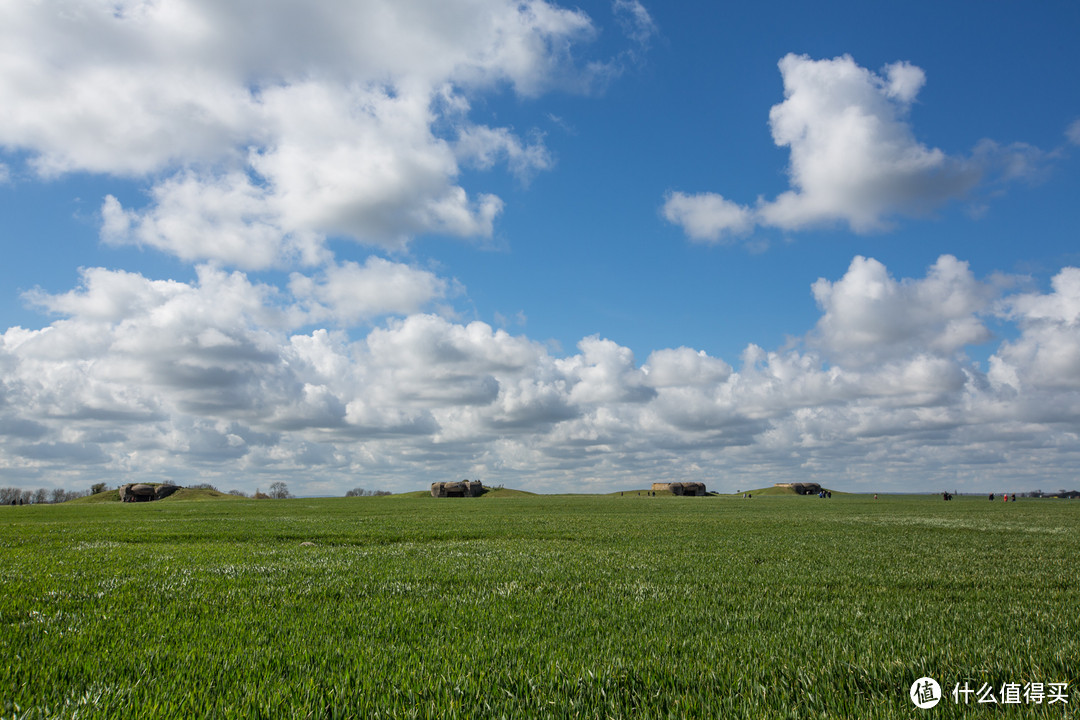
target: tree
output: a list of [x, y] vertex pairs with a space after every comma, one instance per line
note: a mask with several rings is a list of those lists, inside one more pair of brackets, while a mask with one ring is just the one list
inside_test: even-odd
[[240, 497], [249, 497], [246, 493], [238, 489], [232, 489], [227, 491], [227, 494]]
[[345, 497], [370, 497], [391, 495], [390, 491], [382, 490], [369, 490], [357, 487], [346, 492]]
[[92, 485], [90, 490], [91, 494], [98, 494], [106, 491], [108, 485], [104, 482], [99, 482]]
[[281, 481], [279, 481], [271, 484], [269, 494], [271, 498], [278, 499], [287, 499], [293, 497], [289, 491], [288, 492], [287, 484]]

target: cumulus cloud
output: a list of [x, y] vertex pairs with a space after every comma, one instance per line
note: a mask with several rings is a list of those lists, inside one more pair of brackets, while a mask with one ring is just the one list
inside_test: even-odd
[[290, 232], [284, 229], [279, 213], [269, 200], [263, 188], [257, 187], [245, 173], [236, 172], [220, 177], [202, 177], [186, 172], [161, 182], [152, 189], [153, 206], [144, 212], [125, 210], [114, 196], [107, 196], [101, 208], [102, 222], [101, 237], [106, 243], [114, 245], [132, 244], [158, 249], [190, 262], [211, 259], [243, 268], [258, 269], [296, 264], [313, 265], [328, 257], [321, 235], [308, 231]]
[[991, 378], [995, 383], [1015, 388], [1080, 389], [1080, 269], [1069, 267], [1060, 271], [1052, 280], [1052, 292], [1048, 294], [1028, 293], [1008, 298], [1003, 304], [1001, 314], [1019, 325], [1021, 332], [1018, 338], [1004, 343], [991, 359]]
[[992, 337], [979, 316], [994, 298], [996, 292], [994, 286], [976, 280], [966, 263], [947, 255], [939, 258], [923, 279], [898, 281], [891, 277], [884, 265], [873, 259], [856, 257], [843, 277], [835, 282], [821, 278], [812, 285], [813, 296], [824, 313], [817, 325], [814, 341], [832, 357], [844, 360], [845, 364], [875, 363], [908, 354], [913, 346], [940, 355], [950, 355], [968, 346], [987, 342]]
[[1080, 118], [1069, 125], [1066, 131], [1066, 137], [1073, 145], [1080, 145]]
[[295, 273], [291, 276], [289, 287], [293, 296], [299, 300], [315, 303], [308, 310], [310, 322], [320, 322], [330, 319], [345, 325], [352, 325], [388, 314], [411, 314], [420, 311], [434, 301], [447, 295], [450, 283], [431, 272], [372, 256], [362, 265], [350, 261], [329, 265], [317, 278]]
[[685, 347], [674, 349], [664, 349], [655, 351], [650, 354], [643, 368], [648, 385], [655, 388], [692, 386], [708, 386], [723, 382], [731, 375], [732, 368], [721, 359], [711, 357], [704, 352]]
[[849, 55], [820, 61], [804, 55], [788, 54], [778, 63], [784, 83], [784, 101], [770, 109], [769, 121], [775, 145], [789, 149], [788, 176], [791, 188], [770, 201], [760, 197], [755, 206], [744, 205], [713, 192], [690, 194], [669, 191], [662, 209], [667, 220], [682, 227], [690, 239], [711, 242], [747, 233], [756, 226], [777, 228], [788, 232], [843, 223], [859, 234], [887, 229], [897, 217], [923, 217], [950, 201], [965, 198], [982, 182], [1001, 183], [1034, 177], [1045, 163], [1046, 153], [1025, 144], [1002, 145], [988, 140], [980, 141], [968, 156], [952, 155], [918, 141], [910, 120], [910, 110], [926, 80], [923, 70], [907, 62], [892, 63], [877, 74], [858, 65]]
[[[592, 86], [593, 64], [574, 55], [598, 33], [589, 16], [542, 1], [477, 0], [453, 3], [412, 0], [357, 3], [325, 0], [298, 9], [283, 4], [129, 1], [9, 5], [0, 11], [0, 145], [25, 153], [29, 167], [43, 177], [86, 171], [153, 180], [148, 207], [126, 207], [110, 196], [102, 207], [104, 240], [156, 248], [187, 260], [211, 259], [247, 269], [325, 262], [324, 237], [343, 236], [382, 246], [399, 246], [420, 232], [488, 237], [503, 204], [494, 194], [468, 192], [460, 183], [461, 162], [483, 168], [502, 162], [522, 178], [551, 166], [551, 155], [535, 132], [526, 141], [508, 128], [473, 123], [469, 118], [469, 98], [503, 86], [530, 97], [554, 88], [585, 90]], [[639, 26], [648, 13], [629, 7]]]
[[474, 126], [464, 129], [460, 132], [455, 148], [459, 157], [482, 169], [488, 169], [501, 160], [505, 159], [511, 171], [522, 181], [528, 181], [537, 171], [549, 169], [554, 161], [548, 149], [543, 145], [542, 138], [538, 133], [534, 133], [529, 143], [525, 143], [506, 128], [492, 128], [485, 126]]
[[694, 240], [714, 243], [744, 235], [751, 231], [755, 225], [753, 210], [728, 200], [716, 193], [708, 193], [688, 194], [680, 192], [669, 192], [663, 207], [663, 215], [669, 222], [681, 226], [688, 237]]
[[[975, 277], [965, 262], [943, 255], [919, 278], [896, 278], [876, 259], [856, 257], [842, 277], [812, 286], [822, 317], [803, 339], [777, 351], [749, 345], [735, 365], [691, 347], [657, 349], [640, 363], [631, 350], [605, 337], [584, 337], [574, 352], [559, 357], [542, 343], [477, 322], [460, 322], [417, 310], [451, 288], [435, 275], [384, 259], [334, 264], [311, 276], [294, 274], [287, 290], [256, 282], [242, 273], [204, 266], [192, 282], [164, 281], [102, 268], [84, 270], [81, 285], [68, 293], [31, 292], [27, 300], [59, 317], [42, 329], [10, 328], [0, 336], [0, 466], [26, 477], [92, 479], [138, 473], [140, 477], [265, 482], [266, 473], [301, 472], [320, 493], [351, 487], [358, 472], [395, 489], [413, 489], [420, 478], [465, 475], [543, 490], [565, 490], [579, 482], [601, 491], [632, 486], [642, 478], [700, 479], [719, 489], [734, 490], [762, 479], [813, 478], [849, 488], [936, 489], [943, 483], [982, 491], [988, 481], [1016, 483], [1034, 472], [1053, 479], [1080, 456], [1080, 269], [1063, 268], [1047, 293], [1027, 291], [1000, 297], [1000, 283]], [[991, 338], [984, 321], [990, 314], [1018, 331], [997, 346], [986, 368], [966, 357], [966, 348]], [[316, 314], [373, 322], [366, 334], [352, 337], [343, 330], [308, 329]], [[881, 478], [880, 458], [888, 457], [892, 478]]]
[[926, 79], [921, 70], [904, 62], [888, 65], [880, 76], [858, 66], [849, 56], [816, 62], [805, 56], [787, 55], [780, 63], [786, 99], [769, 112], [774, 143], [790, 149], [789, 177], [793, 188], [757, 209], [764, 223], [790, 230], [839, 220], [848, 223], [856, 233], [880, 229], [891, 215], [923, 214], [949, 199], [961, 196], [979, 180], [979, 170], [964, 160], [948, 156], [939, 149], [926, 147], [917, 141], [907, 119], [909, 108]]
[[560, 369], [573, 383], [570, 395], [571, 399], [580, 404], [629, 402], [641, 402], [649, 399], [656, 393], [647, 386], [645, 374], [636, 366], [633, 354], [629, 349], [620, 346], [612, 341], [593, 336], [578, 342], [581, 353], [558, 363]]

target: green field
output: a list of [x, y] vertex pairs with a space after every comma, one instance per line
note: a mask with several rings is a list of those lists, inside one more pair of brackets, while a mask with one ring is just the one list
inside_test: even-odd
[[[795, 496], [678, 498], [627, 496], [513, 496], [455, 499], [404, 497], [262, 501], [163, 501], [149, 504], [91, 503], [0, 508], [0, 709], [4, 718], [230, 718], [744, 718], [1077, 717], [1080, 706], [1080, 501], [1030, 500], [1007, 504], [972, 498], [835, 496], [832, 500]], [[907, 696], [912, 681], [926, 674], [950, 690], [955, 684], [1068, 683], [1069, 704], [956, 705], [950, 697], [931, 710], [917, 710]]]

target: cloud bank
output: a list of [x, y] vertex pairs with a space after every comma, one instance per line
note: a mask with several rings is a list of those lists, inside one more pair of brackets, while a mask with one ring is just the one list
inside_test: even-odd
[[[554, 356], [544, 344], [476, 322], [462, 323], [413, 309], [447, 291], [443, 279], [404, 267], [346, 264], [314, 277], [294, 275], [287, 291], [255, 282], [245, 274], [202, 266], [194, 282], [160, 281], [121, 271], [88, 268], [79, 287], [63, 294], [31, 293], [28, 300], [59, 317], [43, 330], [9, 329], [0, 338], [0, 465], [7, 474], [62, 486], [127, 475], [185, 481], [222, 479], [254, 488], [284, 474], [303, 492], [340, 492], [362, 479], [402, 491], [444, 477], [472, 476], [540, 490], [627, 488], [655, 479], [697, 478], [726, 491], [786, 479], [816, 479], [848, 489], [1023, 489], [1060, 484], [1080, 451], [1080, 269], [1063, 268], [1048, 292], [1002, 293], [1002, 282], [977, 279], [964, 262], [944, 255], [920, 278], [896, 278], [872, 258], [856, 257], [842, 278], [818, 280], [811, 289], [822, 315], [795, 347], [772, 351], [749, 345], [735, 364], [687, 347], [658, 349], [642, 360], [609, 338], [587, 337], [568, 356]], [[399, 312], [354, 341], [342, 331], [301, 329], [335, 310], [348, 317], [386, 311], [393, 305]], [[986, 364], [974, 363], [966, 352], [986, 343], [997, 343]], [[993, 340], [990, 321], [1014, 328], [1007, 340]]]
[[992, 179], [1003, 181], [1032, 176], [1043, 159], [1043, 152], [1025, 145], [1003, 146], [984, 140], [967, 156], [954, 156], [918, 142], [910, 122], [910, 110], [926, 80], [924, 71], [904, 61], [888, 65], [878, 74], [858, 66], [849, 55], [823, 61], [789, 53], [779, 63], [784, 86], [784, 100], [770, 110], [769, 121], [775, 145], [790, 150], [787, 172], [791, 188], [770, 201], [760, 197], [755, 205], [743, 205], [715, 192], [668, 192], [663, 208], [664, 218], [681, 227], [691, 240], [713, 243], [729, 242], [762, 227], [791, 231], [843, 224], [858, 234], [888, 229], [896, 217], [924, 217], [948, 202], [967, 197], [977, 186]]

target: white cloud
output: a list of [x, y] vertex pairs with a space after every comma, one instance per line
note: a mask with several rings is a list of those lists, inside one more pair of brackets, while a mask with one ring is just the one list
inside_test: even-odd
[[657, 32], [657, 26], [647, 9], [637, 0], [615, 0], [612, 7], [624, 33], [637, 44], [645, 46]]
[[664, 207], [665, 218], [682, 227], [690, 239], [712, 241], [743, 234], [758, 226], [794, 231], [843, 223], [859, 234], [888, 229], [897, 217], [924, 217], [948, 202], [966, 197], [981, 184], [990, 181], [999, 184], [1037, 176], [1049, 155], [1023, 143], [1004, 146], [988, 140], [980, 141], [969, 156], [952, 155], [919, 142], [910, 123], [910, 110], [926, 80], [923, 70], [906, 62], [891, 63], [878, 74], [857, 65], [849, 55], [823, 61], [789, 53], [779, 63], [784, 85], [784, 101], [771, 108], [769, 120], [775, 145], [790, 149], [788, 175], [791, 188], [770, 201], [760, 197], [752, 207], [711, 192], [690, 195], [669, 191]]
[[913, 348], [949, 356], [968, 346], [986, 342], [992, 337], [978, 316], [987, 308], [995, 293], [993, 286], [976, 281], [966, 263], [945, 254], [930, 268], [925, 279], [897, 281], [889, 275], [884, 265], [873, 259], [855, 257], [844, 277], [834, 283], [821, 278], [811, 287], [815, 298], [824, 313], [816, 328], [814, 341], [835, 358], [844, 360], [846, 364], [874, 363], [909, 354]]
[[186, 172], [156, 184], [152, 191], [154, 206], [143, 212], [125, 210], [116, 198], [107, 195], [102, 207], [102, 240], [113, 245], [133, 244], [158, 249], [190, 262], [209, 259], [248, 269], [260, 269], [297, 264], [314, 265], [328, 257], [321, 235], [305, 230], [290, 232], [285, 229], [280, 213], [263, 188], [256, 186], [245, 173], [236, 172], [220, 177], [202, 177]]
[[[296, 472], [320, 492], [344, 492], [358, 473], [394, 489], [414, 489], [418, 478], [479, 475], [487, 481], [547, 490], [631, 488], [643, 478], [697, 478], [726, 491], [787, 478], [813, 478], [847, 489], [937, 489], [942, 482], [976, 490], [1003, 483], [1022, 490], [1033, 471], [1042, 482], [1061, 477], [1080, 455], [1080, 270], [1064, 268], [1049, 293], [1017, 293], [994, 302], [998, 285], [975, 278], [965, 263], [944, 255], [920, 278], [895, 278], [873, 259], [855, 258], [842, 278], [814, 283], [822, 318], [804, 339], [781, 351], [748, 346], [737, 366], [687, 347], [654, 350], [640, 366], [630, 349], [602, 337], [588, 337], [567, 357], [554, 356], [544, 344], [478, 322], [462, 323], [427, 313], [391, 317], [354, 340], [343, 331], [303, 330], [317, 313], [336, 318], [405, 313], [450, 291], [450, 284], [425, 271], [378, 258], [328, 266], [311, 277], [294, 275], [288, 291], [255, 282], [243, 274], [202, 266], [195, 282], [157, 281], [133, 273], [87, 268], [80, 286], [68, 293], [31, 292], [27, 299], [60, 317], [42, 330], [11, 329], [0, 335], [0, 466], [33, 479], [47, 475], [61, 482], [127, 476], [214, 480], [218, 475], [253, 490], [269, 473]], [[965, 348], [989, 337], [981, 318], [990, 311], [1019, 329], [1015, 338], [999, 343], [986, 372], [964, 356]], [[881, 458], [889, 458], [889, 477], [882, 476]]]
[[714, 193], [687, 194], [680, 192], [669, 192], [664, 203], [663, 210], [664, 217], [671, 223], [679, 225], [691, 239], [716, 243], [746, 234], [752, 230], [755, 223], [753, 211], [728, 200], [722, 196]]
[[992, 359], [991, 379], [1000, 385], [1007, 385], [1019, 389], [1024, 387], [1047, 388], [1080, 389], [1080, 269], [1069, 267], [1060, 271], [1052, 280], [1052, 292], [1048, 294], [1021, 294], [1007, 299], [1003, 305], [1002, 315], [1017, 322], [1021, 329], [1020, 337], [1004, 343]]
[[758, 208], [763, 223], [788, 230], [844, 220], [857, 232], [882, 229], [891, 215], [923, 215], [949, 199], [962, 196], [979, 180], [980, 171], [968, 162], [917, 142], [906, 116], [925, 79], [921, 70], [903, 62], [886, 66], [884, 78], [860, 67], [849, 56], [816, 62], [805, 56], [788, 55], [779, 63], [785, 86], [785, 101], [770, 110], [770, 123], [776, 145], [791, 148], [789, 171], [792, 189]]
[[1026, 323], [1048, 322], [1068, 326], [1080, 325], [1080, 269], [1068, 267], [1061, 270], [1052, 280], [1052, 293], [1048, 295], [1034, 294], [1022, 294], [1010, 299], [1008, 316]]
[[704, 351], [698, 351], [685, 347], [674, 349], [664, 349], [655, 351], [649, 355], [643, 370], [647, 376], [646, 384], [655, 388], [692, 386], [708, 386], [725, 381], [731, 374], [732, 368], [722, 360], [708, 356]]
[[1080, 145], [1080, 118], [1070, 124], [1066, 131], [1066, 138], [1073, 144]]
[[569, 397], [576, 403], [585, 404], [602, 403], [641, 402], [649, 399], [656, 394], [646, 383], [646, 376], [635, 364], [633, 352], [609, 340], [591, 336], [578, 343], [581, 354], [555, 363], [561, 371], [573, 384]]
[[906, 62], [896, 62], [885, 67], [885, 93], [888, 97], [893, 98], [901, 103], [910, 104], [914, 100], [926, 81], [925, 74], [923, 70]]
[[526, 182], [538, 171], [549, 169], [553, 166], [554, 161], [550, 153], [543, 144], [541, 135], [534, 134], [529, 144], [523, 144], [521, 140], [506, 128], [492, 128], [485, 126], [473, 126], [462, 129], [454, 148], [460, 158], [483, 170], [489, 168], [504, 157], [510, 169], [521, 181]]
[[[586, 89], [593, 84], [591, 64], [578, 61], [573, 52], [597, 34], [589, 16], [541, 1], [479, 0], [449, 3], [428, 0], [322, 1], [299, 8], [246, 1], [223, 4], [206, 0], [95, 2], [86, 3], [16, 4], [0, 8], [0, 145], [27, 153], [29, 165], [44, 177], [79, 171], [151, 178], [155, 183], [149, 208], [124, 208], [112, 197], [102, 207], [106, 241], [154, 247], [187, 260], [209, 259], [248, 268], [323, 263], [325, 236], [347, 236], [372, 245], [399, 246], [419, 232], [488, 237], [503, 203], [492, 194], [471, 193], [459, 184], [461, 157], [483, 168], [502, 161], [521, 177], [551, 166], [551, 157], [538, 134], [524, 141], [509, 129], [472, 124], [468, 118], [469, 96], [505, 85], [529, 97], [553, 88]], [[456, 129], [456, 138], [444, 136], [446, 125]]]
[[362, 265], [352, 262], [329, 265], [319, 277], [314, 278], [295, 273], [290, 278], [289, 288], [294, 297], [300, 300], [314, 301], [318, 306], [308, 310], [310, 322], [319, 322], [329, 319], [349, 326], [386, 314], [412, 314], [420, 311], [435, 300], [445, 297], [450, 286], [447, 281], [430, 272], [372, 256]]

